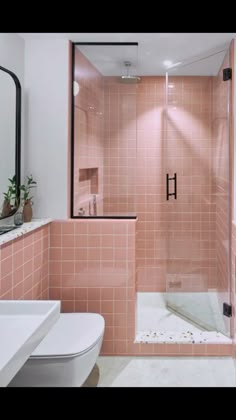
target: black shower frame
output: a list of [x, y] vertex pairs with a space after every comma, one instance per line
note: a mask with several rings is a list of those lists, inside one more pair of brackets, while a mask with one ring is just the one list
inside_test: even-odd
[[71, 178], [70, 201], [70, 217], [73, 219], [135, 219], [138, 217], [136, 216], [95, 216], [78, 216], [73, 215], [74, 201], [74, 100], [73, 89], [74, 75], [75, 53], [75, 49], [77, 45], [87, 45], [102, 46], [100, 45], [107, 46], [138, 46], [138, 42], [72, 42], [71, 78]]

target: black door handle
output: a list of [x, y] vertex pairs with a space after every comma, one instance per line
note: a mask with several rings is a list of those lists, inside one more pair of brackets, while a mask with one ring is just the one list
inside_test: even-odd
[[[169, 174], [166, 174], [166, 199], [169, 200], [169, 196], [174, 196], [175, 199], [177, 199], [177, 173], [174, 173], [174, 177], [169, 177]], [[173, 193], [169, 193], [169, 181], [172, 181], [170, 180], [174, 180], [174, 191]]]

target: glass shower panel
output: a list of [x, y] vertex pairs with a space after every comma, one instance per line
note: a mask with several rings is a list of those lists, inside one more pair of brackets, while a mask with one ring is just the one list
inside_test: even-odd
[[230, 335], [229, 318], [223, 316], [223, 302], [230, 303], [230, 189], [229, 166], [229, 120], [230, 88], [231, 80], [223, 81], [223, 69], [229, 68], [229, 52], [225, 50], [187, 64], [170, 69], [166, 77], [166, 92], [167, 96], [166, 119], [165, 165], [166, 169], [166, 195], [167, 251], [166, 286], [167, 304], [170, 310], [183, 317], [202, 329], [218, 331], [226, 335]]
[[83, 44], [75, 45], [74, 56], [74, 115], [73, 168], [73, 216], [94, 217], [136, 217], [136, 171], [137, 115], [136, 111], [137, 85], [141, 79], [136, 76], [138, 45]]

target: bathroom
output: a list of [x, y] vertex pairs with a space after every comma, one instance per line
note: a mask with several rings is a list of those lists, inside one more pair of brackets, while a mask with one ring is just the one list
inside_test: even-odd
[[[235, 237], [233, 191], [233, 78], [222, 82], [222, 70], [230, 67], [234, 73], [234, 34], [150, 34], [112, 34], [64, 34], [64, 38], [51, 34], [0, 34], [0, 65], [13, 71], [20, 80], [22, 91], [21, 147], [21, 179], [31, 173], [37, 181], [33, 199], [33, 218], [42, 221], [42, 226], [0, 246], [1, 265], [0, 298], [4, 300], [60, 300], [62, 313], [100, 313], [105, 321], [105, 332], [96, 366], [100, 372], [97, 386], [125, 386], [121, 376], [131, 379], [137, 362], [141, 376], [134, 381], [137, 386], [181, 386], [175, 378], [160, 378], [160, 368], [169, 364], [179, 370], [182, 363], [189, 363], [195, 370], [212, 363], [216, 371], [219, 364], [219, 382], [207, 382], [203, 375], [199, 386], [235, 385], [235, 338], [234, 315], [235, 289]], [[149, 363], [156, 368], [160, 382], [148, 379]], [[234, 377], [230, 385], [220, 374], [228, 368]], [[231, 312], [233, 316], [223, 315], [223, 302]], [[174, 35], [185, 49], [176, 48]], [[190, 387], [197, 384], [187, 382]]]

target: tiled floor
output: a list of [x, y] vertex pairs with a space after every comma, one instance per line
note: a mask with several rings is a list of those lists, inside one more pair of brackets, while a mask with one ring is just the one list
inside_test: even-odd
[[98, 361], [84, 386], [91, 387], [186, 387], [235, 387], [235, 368], [233, 359], [225, 357], [209, 357], [165, 357], [129, 357], [107, 356], [98, 357]]
[[[190, 293], [178, 293], [174, 294], [156, 293], [137, 293], [137, 309], [136, 342], [145, 342], [160, 343], [164, 342], [177, 343], [230, 343], [231, 339], [221, 333], [224, 323], [216, 304], [217, 302], [215, 294], [211, 293], [200, 293], [196, 294]], [[190, 306], [193, 319], [205, 320], [210, 330], [205, 330], [199, 325], [190, 321], [172, 310], [170, 306], [173, 303], [178, 308], [187, 313]], [[216, 329], [209, 327], [214, 325]], [[220, 320], [222, 325], [220, 326]]]

